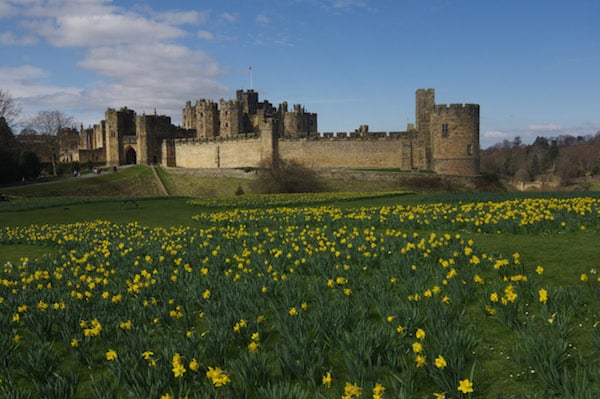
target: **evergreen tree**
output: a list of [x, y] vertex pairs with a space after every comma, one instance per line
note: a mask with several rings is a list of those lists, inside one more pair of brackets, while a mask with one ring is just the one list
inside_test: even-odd
[[41, 172], [41, 167], [40, 162], [38, 156], [34, 152], [25, 150], [21, 152], [19, 159], [18, 166], [19, 171], [23, 177], [27, 179], [31, 178], [35, 178], [39, 176]]
[[5, 119], [6, 118], [0, 116], [0, 183], [7, 183], [17, 181], [19, 177], [18, 164], [18, 153], [16, 140], [12, 131]]

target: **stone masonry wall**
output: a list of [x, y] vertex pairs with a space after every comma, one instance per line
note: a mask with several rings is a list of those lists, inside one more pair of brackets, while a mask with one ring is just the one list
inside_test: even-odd
[[[409, 171], [414, 168], [414, 158], [419, 156], [419, 149], [415, 149], [410, 139], [402, 139], [385, 137], [376, 139], [325, 139], [313, 140], [309, 139], [277, 140], [277, 154], [280, 159], [291, 161], [295, 161], [310, 168], [394, 168]], [[262, 161], [269, 159], [268, 144], [261, 141], [261, 137], [249, 139], [205, 141], [207, 140], [176, 140], [172, 141], [175, 162], [178, 167], [189, 168], [227, 168], [256, 167], [263, 166]], [[163, 152], [167, 147], [163, 146]]]
[[477, 175], [479, 163], [479, 106], [474, 104], [453, 104], [449, 105], [436, 105], [430, 117], [430, 126], [432, 138], [433, 170], [440, 174], [459, 175]]
[[410, 144], [409, 140], [382, 138], [383, 139], [351, 140], [308, 140], [304, 139], [279, 141], [279, 157], [285, 160], [294, 160], [309, 168], [332, 167], [359, 168], [398, 168], [410, 171]]
[[262, 147], [262, 143], [260, 139], [247, 139], [238, 141], [219, 141], [174, 140], [173, 146], [177, 166], [185, 168], [226, 168], [255, 167], [259, 165], [261, 160]]

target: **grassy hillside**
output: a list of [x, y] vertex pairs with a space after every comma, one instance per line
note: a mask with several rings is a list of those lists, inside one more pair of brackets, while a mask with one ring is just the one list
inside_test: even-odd
[[253, 191], [251, 186], [252, 180], [232, 177], [216, 177], [200, 176], [189, 173], [175, 173], [161, 168], [157, 168], [157, 172], [165, 187], [170, 195], [192, 197], [219, 197], [223, 196], [234, 195], [238, 187], [242, 187], [243, 192], [248, 193], [252, 193]]
[[4, 195], [22, 197], [140, 197], [157, 196], [161, 195], [151, 168], [139, 165], [120, 169], [116, 172], [108, 171], [104, 172], [99, 175], [84, 175], [80, 177], [64, 178], [41, 183], [32, 183], [0, 189]]

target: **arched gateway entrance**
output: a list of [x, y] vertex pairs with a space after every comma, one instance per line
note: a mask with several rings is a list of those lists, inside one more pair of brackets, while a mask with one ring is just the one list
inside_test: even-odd
[[130, 147], [126, 150], [125, 155], [126, 164], [135, 164], [137, 163], [136, 152], [132, 147]]

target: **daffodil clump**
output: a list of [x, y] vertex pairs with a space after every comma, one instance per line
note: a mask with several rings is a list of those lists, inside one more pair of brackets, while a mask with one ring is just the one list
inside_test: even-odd
[[[7, 227], [0, 231], [0, 243], [55, 246], [59, 254], [0, 266], [0, 394], [7, 397], [179, 397], [268, 398], [297, 397], [353, 398], [438, 397], [496, 397], [495, 380], [510, 379], [558, 397], [575, 397], [586, 388], [584, 398], [598, 393], [600, 341], [598, 310], [600, 303], [600, 280], [593, 269], [579, 277], [578, 286], [558, 289], [544, 285], [544, 266], [524, 265], [518, 252], [504, 256], [485, 252], [459, 231], [559, 231], [598, 228], [599, 205], [597, 199], [581, 198], [450, 204], [343, 209], [331, 206], [242, 209], [198, 214], [188, 227], [151, 228], [135, 223], [120, 225], [100, 220], [70, 224]], [[493, 349], [499, 335], [509, 336], [507, 347]], [[502, 374], [489, 372], [491, 364], [501, 364]], [[572, 332], [582, 326], [576, 343]], [[502, 334], [487, 336], [488, 327]]]

